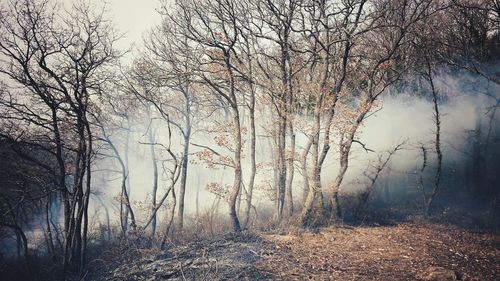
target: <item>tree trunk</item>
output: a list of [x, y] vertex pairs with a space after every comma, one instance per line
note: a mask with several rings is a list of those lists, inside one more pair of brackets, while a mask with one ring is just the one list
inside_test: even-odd
[[249, 181], [248, 186], [248, 191], [246, 201], [245, 213], [243, 227], [246, 228], [250, 220], [250, 214], [252, 203], [254, 184], [255, 186], [256, 168], [256, 140], [255, 117], [255, 100], [254, 93], [251, 94], [250, 117], [250, 150], [251, 168]]
[[340, 165], [338, 173], [332, 186], [331, 185], [332, 195], [330, 201], [331, 208], [330, 213], [330, 222], [337, 222], [341, 219], [342, 215], [342, 211], [339, 202], [338, 194], [346, 172], [348, 168], [351, 149], [354, 139], [357, 130], [364, 119], [366, 115], [370, 110], [373, 104], [374, 100], [370, 94], [358, 107], [360, 111], [354, 123], [347, 130], [344, 134], [341, 140], [340, 147], [340, 160], [339, 158]]
[[[157, 196], [158, 184], [158, 169], [156, 157], [155, 146], [155, 138], [152, 126], [149, 130], [148, 134], [150, 145], [150, 154], [152, 162], [153, 172], [153, 183], [151, 203], [152, 212], [155, 212], [152, 214], [151, 231], [151, 237], [154, 241], [156, 231], [157, 218], [155, 210], [157, 205], [157, 199], [156, 201]], [[149, 108], [148, 110], [148, 116], [149, 114]]]
[[185, 197], [187, 177], [189, 157], [189, 148], [191, 133], [191, 124], [188, 116], [188, 123], [186, 131], [184, 135], [183, 154], [181, 166], [181, 179], [179, 191], [178, 214], [178, 220], [177, 227], [180, 232], [183, 228], [184, 208]]
[[90, 126], [87, 120], [85, 118], [85, 126], [88, 140], [87, 141], [88, 146], [87, 150], [86, 165], [86, 188], [83, 201], [83, 220], [82, 243], [82, 248], [80, 262], [80, 273], [84, 270], [87, 260], [87, 248], [88, 226], [89, 222], [88, 213], [89, 203], [91, 191], [91, 181], [92, 177], [91, 170], [92, 159], [93, 145], [93, 141]]
[[55, 260], [55, 249], [53, 237], [50, 220], [51, 218], [50, 206], [51, 200], [51, 196], [49, 195], [46, 200], [47, 200], [45, 207], [45, 214], [46, 222], [45, 220], [46, 225], [47, 241], [47, 245], [48, 253], [52, 258], [54, 262]]
[[295, 133], [293, 127], [292, 121], [290, 119], [288, 122], [288, 133], [290, 137], [290, 154], [288, 157], [287, 162], [288, 166], [286, 186], [285, 214], [285, 216], [289, 218], [293, 215], [294, 208], [293, 201], [293, 196], [292, 192], [294, 175], [295, 147]]
[[232, 189], [229, 194], [229, 212], [232, 224], [233, 232], [241, 232], [241, 227], [236, 208], [236, 204], [240, 191], [242, 179], [241, 154], [243, 145], [241, 133], [240, 118], [236, 94], [235, 79], [231, 63], [230, 54], [227, 50], [223, 51], [226, 69], [229, 75], [229, 91], [228, 102], [230, 103], [234, 129], [233, 130], [233, 136], [235, 145], [234, 152], [234, 180]]
[[[130, 121], [128, 116], [126, 116], [127, 125], [126, 138], [125, 137], [124, 160], [125, 170], [127, 175], [125, 181], [125, 190], [127, 194], [129, 194], [131, 189], [130, 183], [129, 166], [129, 156], [130, 134]], [[125, 233], [128, 233], [128, 229], [129, 223], [128, 224], [129, 214], [129, 209], [125, 203], [126, 202], [122, 201], [123, 206], [120, 206], [123, 208], [124, 212], [123, 217], [124, 219], [123, 224], [125, 229]]]
[[[321, 106], [318, 102], [315, 107], [314, 113], [313, 126], [311, 130], [310, 136], [310, 140], [306, 146], [306, 150], [302, 157], [302, 166], [303, 172], [305, 176], [305, 184], [308, 188], [307, 196], [306, 197], [301, 215], [300, 216], [302, 225], [307, 226], [311, 224], [312, 214], [314, 206], [314, 201], [316, 197], [316, 193], [320, 192], [321, 184], [319, 181], [320, 179], [317, 172], [318, 162], [318, 146], [320, 130], [320, 112]], [[313, 161], [311, 171], [309, 172], [306, 167], [307, 154], [311, 149], [312, 153], [311, 157]]]
[[430, 213], [431, 206], [439, 188], [440, 183], [441, 179], [442, 167], [442, 158], [441, 143], [440, 139], [441, 135], [441, 121], [439, 107], [438, 102], [437, 91], [435, 87], [432, 75], [432, 70], [429, 62], [427, 62], [428, 70], [427, 77], [431, 88], [432, 98], [433, 101], [434, 117], [436, 131], [435, 132], [435, 139], [434, 143], [437, 156], [437, 167], [434, 179], [434, 183], [432, 191], [430, 195], [427, 200], [425, 208], [425, 214], [427, 217]]
[[233, 231], [237, 232], [241, 231], [241, 228], [236, 209], [236, 204], [240, 190], [242, 178], [241, 161], [242, 140], [241, 135], [241, 130], [239, 120], [239, 113], [237, 107], [233, 107], [232, 110], [234, 131], [233, 136], [235, 140], [236, 145], [234, 155], [234, 178], [233, 187], [230, 193], [230, 215], [233, 227]]
[[285, 153], [286, 147], [286, 116], [280, 116], [278, 127], [278, 133], [277, 140], [278, 142], [276, 147], [277, 151], [277, 159], [278, 179], [277, 194], [278, 192], [277, 213], [277, 221], [279, 222], [282, 220], [285, 201], [286, 184], [287, 170]]
[[250, 100], [248, 105], [250, 118], [250, 153], [251, 167], [248, 186], [243, 227], [247, 229], [250, 219], [250, 213], [252, 205], [253, 191], [255, 183], [256, 171], [256, 139], [255, 116], [255, 89], [253, 81], [253, 71], [252, 60], [250, 54], [250, 48], [247, 41], [246, 43], [248, 64], [249, 64], [249, 74], [250, 80], [249, 84], [250, 90]]

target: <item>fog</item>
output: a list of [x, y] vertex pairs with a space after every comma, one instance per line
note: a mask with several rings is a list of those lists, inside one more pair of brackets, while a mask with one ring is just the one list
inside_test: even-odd
[[[420, 169], [423, 161], [420, 147], [424, 145], [428, 150], [428, 161], [432, 167], [435, 160], [434, 144], [435, 130], [432, 99], [407, 89], [399, 90], [393, 89], [382, 96], [378, 105], [364, 122], [356, 137], [371, 151], [366, 151], [358, 143], [353, 144], [348, 170], [340, 192], [351, 193], [366, 189], [366, 178], [364, 174], [370, 166], [376, 164], [379, 156], [383, 155], [400, 143], [404, 142], [403, 148], [393, 156], [386, 170], [392, 173], [415, 175]], [[442, 116], [442, 142], [444, 169], [448, 168], [446, 163], [466, 163], [470, 132], [475, 130], [478, 122], [488, 127], [490, 114], [488, 110], [492, 105], [493, 100], [483, 93], [491, 93], [500, 90], [498, 86], [490, 85], [487, 80], [464, 73], [450, 75], [440, 74], [435, 80], [440, 97], [439, 106]], [[146, 134], [149, 125], [134, 119], [130, 136], [128, 156], [129, 166], [130, 196], [132, 204], [138, 214], [139, 222], [149, 211], [153, 181], [152, 170], [152, 161]], [[212, 207], [217, 196], [205, 189], [208, 183], [217, 183], [222, 186], [231, 184], [233, 179], [233, 169], [225, 167], [210, 168], [195, 155], [201, 148], [191, 145], [191, 150], [185, 201], [186, 214], [192, 219], [196, 213], [196, 203], [198, 199], [198, 212], [204, 212]], [[257, 162], [262, 166], [257, 171], [254, 202], [255, 206], [271, 208], [274, 204], [271, 200], [273, 183], [272, 146], [270, 138], [266, 136], [266, 129], [269, 125], [258, 120], [272, 120], [272, 118], [257, 116]], [[110, 170], [119, 170], [117, 164], [109, 159], [95, 162], [96, 172], [94, 176], [97, 193], [100, 199], [93, 198], [95, 211], [102, 221], [105, 217], [100, 200], [109, 207], [111, 216], [118, 214], [119, 203], [118, 199], [121, 191], [121, 175]], [[191, 143], [202, 144], [229, 155], [228, 151], [214, 144], [214, 135], [199, 129], [214, 122], [224, 122], [224, 113], [198, 123], [195, 127]], [[322, 175], [322, 183], [325, 191], [337, 175], [338, 167], [338, 139], [333, 136], [332, 148], [325, 162]], [[157, 143], [168, 144], [168, 128], [165, 121], [157, 120], [153, 124]], [[296, 163], [293, 191], [294, 201], [298, 204], [302, 199], [302, 175]], [[248, 174], [250, 170], [249, 149], [247, 144], [244, 148], [243, 169], [244, 186], [248, 181]], [[181, 156], [182, 140], [174, 127], [172, 139], [172, 149]], [[306, 134], [296, 131], [296, 142], [298, 156], [307, 140]], [[169, 179], [163, 171], [160, 175], [160, 187], [157, 197], [161, 197], [167, 186]], [[162, 160], [167, 160], [168, 156], [158, 147], [158, 164], [161, 172]], [[228, 213], [227, 204], [222, 200], [218, 207], [218, 213]], [[392, 188], [410, 192], [417, 187], [399, 185]], [[116, 141], [123, 142], [123, 134], [114, 136]], [[244, 117], [242, 124], [244, 128], [248, 125], [248, 120]], [[119, 217], [112, 217], [111, 220], [118, 224]], [[297, 116], [298, 121], [301, 117], [307, 122], [307, 117]], [[427, 174], [432, 174], [432, 170], [427, 170]]]

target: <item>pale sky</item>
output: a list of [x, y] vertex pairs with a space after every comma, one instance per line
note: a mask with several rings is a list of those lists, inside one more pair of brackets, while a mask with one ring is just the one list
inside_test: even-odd
[[[142, 35], [156, 25], [160, 23], [161, 17], [156, 10], [156, 9], [160, 7], [160, 0], [107, 0], [109, 13], [108, 14], [112, 19], [116, 27], [120, 32], [125, 33], [124, 37], [118, 42], [117, 47], [121, 49], [133, 48], [132, 49], [142, 46]], [[99, 4], [101, 0], [92, 0]]]

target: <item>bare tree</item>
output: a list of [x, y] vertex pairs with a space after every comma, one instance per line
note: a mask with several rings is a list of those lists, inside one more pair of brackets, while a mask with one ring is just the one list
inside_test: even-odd
[[435, 138], [434, 143], [435, 149], [437, 156], [437, 166], [432, 189], [431, 193], [427, 196], [424, 194], [427, 198], [425, 204], [425, 215], [428, 216], [429, 215], [431, 206], [437, 194], [441, 180], [442, 170], [442, 161], [443, 155], [441, 147], [441, 116], [439, 106], [439, 102], [438, 95], [436, 87], [434, 83], [433, 75], [433, 70], [430, 62], [427, 59], [427, 70], [424, 75], [425, 79], [429, 82], [430, 90], [432, 95], [433, 109], [433, 113], [435, 128]]
[[193, 70], [199, 83], [205, 84], [228, 105], [231, 114], [232, 138], [234, 143], [233, 156], [234, 179], [229, 202], [231, 220], [234, 231], [240, 231], [241, 227], [236, 208], [237, 200], [240, 192], [242, 180], [241, 156], [243, 144], [241, 133], [239, 101], [237, 90], [235, 69], [234, 52], [239, 34], [236, 24], [235, 3], [231, 1], [222, 0], [208, 3], [196, 1], [190, 1], [183, 3], [176, 3], [176, 8], [168, 16], [173, 27], [179, 30], [184, 37], [188, 39], [189, 43], [196, 45], [203, 55], [199, 59], [200, 69]]
[[202, 95], [193, 82], [193, 77], [192, 70], [197, 67], [190, 57], [196, 56], [195, 49], [189, 46], [187, 38], [179, 37], [174, 29], [166, 28], [170, 21], [166, 20], [163, 24], [150, 32], [149, 36], [145, 42], [146, 46], [146, 51], [143, 58], [144, 67], [148, 67], [148, 71], [141, 71], [140, 75], [146, 75], [146, 79], [151, 79], [160, 90], [144, 98], [150, 101], [162, 115], [169, 115], [171, 124], [179, 131], [183, 141], [181, 170], [181, 176], [179, 190], [177, 220], [177, 229], [182, 230], [184, 222], [185, 197], [189, 162], [190, 147], [190, 143], [196, 121], [202, 119], [202, 112], [200, 109], [200, 101]]
[[[16, 85], [24, 86], [31, 99], [23, 99], [20, 105], [29, 108], [32, 103], [38, 103], [44, 115], [51, 119], [45, 119], [42, 128], [47, 129], [54, 147], [53, 151], [58, 163], [58, 185], [63, 198], [64, 214], [64, 239], [65, 247], [63, 257], [64, 268], [82, 270], [86, 261], [87, 236], [89, 219], [88, 214], [88, 206], [91, 188], [91, 165], [93, 157], [93, 131], [87, 115], [91, 107], [91, 96], [100, 93], [101, 85], [108, 80], [111, 72], [102, 71], [119, 57], [113, 46], [117, 37], [102, 11], [95, 11], [84, 3], [76, 4], [70, 12], [62, 13], [62, 17], [55, 19], [60, 10], [49, 1], [9, 1], [0, 21], [1, 30], [0, 49], [2, 56], [2, 64], [0, 72]], [[73, 182], [69, 185], [68, 178], [73, 177]]]
[[392, 149], [386, 152], [385, 158], [383, 154], [378, 155], [377, 164], [370, 164], [372, 171], [365, 171], [364, 174], [368, 180], [367, 188], [361, 194], [360, 199], [356, 208], [354, 216], [357, 219], [359, 219], [359, 215], [360, 213], [366, 205], [375, 188], [376, 183], [382, 172], [386, 167], [395, 153], [403, 148], [403, 147], [406, 142], [407, 141], [403, 141]]

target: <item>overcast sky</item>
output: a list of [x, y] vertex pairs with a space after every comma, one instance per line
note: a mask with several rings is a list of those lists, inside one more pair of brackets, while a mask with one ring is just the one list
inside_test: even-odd
[[[117, 47], [121, 49], [125, 49], [133, 47], [136, 48], [142, 44], [142, 35], [149, 30], [155, 25], [159, 23], [161, 18], [156, 9], [160, 7], [160, 0], [107, 0], [109, 4], [108, 7], [109, 15], [113, 20], [118, 30], [126, 35], [119, 41]], [[93, 0], [98, 3], [102, 0]]]

